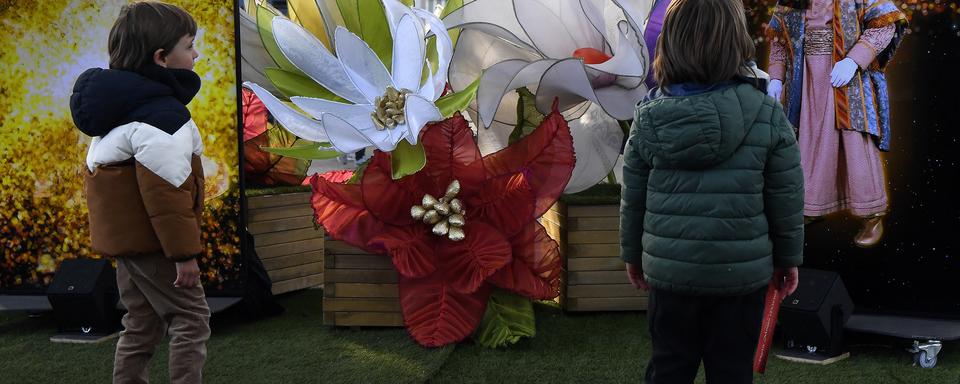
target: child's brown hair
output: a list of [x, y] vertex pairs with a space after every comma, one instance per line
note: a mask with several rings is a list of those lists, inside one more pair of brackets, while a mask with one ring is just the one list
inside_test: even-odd
[[715, 84], [733, 78], [747, 62], [753, 59], [755, 52], [754, 43], [748, 32], [744, 8], [740, 0], [674, 0], [667, 9], [661, 34], [656, 47], [656, 58], [653, 64], [654, 77], [661, 86], [683, 83]]
[[110, 59], [110, 68], [123, 70], [138, 71], [153, 62], [154, 52], [158, 49], [163, 49], [161, 57], [172, 51], [181, 38], [185, 36], [196, 36], [197, 26], [191, 15], [184, 10], [176, 6], [160, 2], [145, 1], [124, 5], [109, 34], [108, 48]]

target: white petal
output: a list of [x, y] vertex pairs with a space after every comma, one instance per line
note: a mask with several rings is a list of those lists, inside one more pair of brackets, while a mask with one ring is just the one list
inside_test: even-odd
[[419, 138], [419, 134], [423, 127], [429, 122], [442, 120], [442, 116], [436, 106], [431, 102], [416, 95], [408, 95], [406, 99], [405, 108], [405, 118], [408, 131], [406, 138], [412, 144], [417, 144]]
[[[515, 123], [509, 124], [499, 121], [495, 121], [489, 128], [482, 128], [477, 130], [477, 138], [478, 148], [483, 156], [494, 153], [507, 147], [509, 143], [509, 137], [515, 127]], [[513, 104], [515, 109], [515, 104]]]
[[[602, 50], [604, 39], [603, 35], [588, 20], [580, 3], [584, 1], [556, 0], [551, 7], [561, 20], [562, 25], [566, 28], [573, 39], [575, 45], [579, 48], [590, 47]], [[588, 1], [596, 1], [594, 0], [585, 0]]]
[[406, 15], [413, 16], [412, 9], [397, 0], [384, 0], [382, 1], [391, 31], [391, 35], [396, 39], [396, 30], [402, 17]]
[[513, 4], [515, 0], [485, 0], [481, 1], [473, 1], [454, 11], [442, 20], [448, 29], [459, 28], [478, 30], [495, 37], [498, 37], [531, 50], [535, 50], [534, 45], [517, 20]]
[[370, 114], [374, 111], [374, 106], [367, 104], [346, 104], [317, 98], [301, 97], [291, 97], [291, 101], [305, 112], [306, 112], [320, 121], [325, 114], [333, 114], [347, 121], [352, 125], [359, 126], [372, 122]]
[[620, 76], [628, 76], [645, 78], [647, 71], [647, 67], [645, 62], [641, 61], [641, 55], [645, 55], [645, 49], [641, 44], [640, 49], [644, 50], [644, 53], [636, 52], [634, 46], [630, 44], [628, 36], [617, 36], [616, 47], [613, 52], [613, 57], [604, 63], [596, 64], [587, 64], [588, 67], [615, 75]]
[[655, 0], [613, 0], [614, 3], [623, 10], [627, 17], [626, 18], [634, 30], [641, 31], [642, 27], [645, 23], [653, 7]]
[[358, 36], [342, 27], [338, 27], [335, 36], [336, 50], [342, 67], [354, 84], [366, 98], [366, 103], [372, 104], [377, 96], [381, 96], [388, 86], [394, 85], [387, 70], [374, 51]]
[[564, 193], [576, 193], [591, 187], [606, 178], [618, 159], [623, 139], [623, 133], [617, 121], [606, 114], [598, 105], [594, 104], [578, 119], [573, 120], [568, 123], [573, 139], [574, 148], [576, 155], [576, 163], [570, 180], [565, 188]]
[[448, 31], [441, 20], [431, 13], [418, 9], [414, 9], [415, 14], [425, 19], [430, 26], [430, 30], [436, 37], [436, 45], [438, 61], [437, 73], [430, 79], [434, 86], [434, 98], [429, 100], [433, 101], [441, 95], [446, 87], [448, 76], [448, 71], [453, 52], [453, 43]]
[[273, 95], [257, 84], [245, 82], [244, 85], [252, 90], [261, 100], [273, 116], [282, 126], [295, 135], [303, 139], [320, 142], [326, 142], [329, 140], [321, 123], [308, 117], [302, 115], [285, 104]]
[[571, 107], [586, 100], [596, 102], [597, 99], [582, 62], [578, 59], [566, 59], [555, 63], [545, 71], [537, 89], [537, 108], [543, 113], [549, 113], [555, 99], [559, 99], [559, 109], [563, 110]]
[[522, 60], [505, 60], [489, 68], [485, 71], [478, 90], [477, 102], [480, 118], [485, 127], [489, 127], [492, 123], [495, 115], [504, 96], [516, 89], [537, 84], [544, 73], [556, 60], [540, 60], [532, 63], [528, 63]]
[[275, 67], [277, 65], [266, 50], [260, 37], [255, 19], [246, 12], [240, 12], [238, 21], [240, 25], [241, 32], [239, 36], [241, 57], [241, 78], [245, 81], [262, 84], [266, 91], [279, 93], [266, 76], [266, 68]]
[[[435, 101], [438, 99], [439, 95], [434, 84], [434, 80], [435, 76], [432, 71], [432, 66], [428, 60], [425, 64], [427, 68], [427, 78], [423, 85], [420, 88], [417, 94], [426, 99], [431, 101]], [[437, 76], [441, 75], [438, 72]]]
[[357, 127], [352, 125], [347, 121], [332, 114], [325, 114], [323, 117], [323, 123], [327, 131], [329, 138], [329, 142], [340, 152], [349, 154], [371, 145], [372, 141], [369, 137], [362, 132], [365, 128], [375, 130], [371, 121], [370, 127]]
[[352, 102], [365, 102], [365, 98], [350, 80], [338, 61], [317, 38], [301, 27], [283, 17], [275, 17], [272, 22], [274, 36], [281, 51], [287, 59], [305, 74], [332, 92]]
[[609, 114], [613, 117], [619, 120], [628, 120], [634, 117], [637, 104], [644, 98], [648, 91], [647, 85], [640, 83], [636, 88], [625, 88], [617, 86], [604, 87], [596, 90], [597, 99], [601, 107]]
[[559, 59], [571, 57], [574, 51], [579, 48], [559, 17], [551, 8], [546, 6], [539, 1], [522, 0], [514, 2], [515, 13], [520, 25], [540, 52], [546, 57]]
[[392, 78], [397, 87], [414, 91], [419, 90], [425, 54], [424, 29], [417, 16], [404, 15], [397, 26], [394, 39], [392, 59]]

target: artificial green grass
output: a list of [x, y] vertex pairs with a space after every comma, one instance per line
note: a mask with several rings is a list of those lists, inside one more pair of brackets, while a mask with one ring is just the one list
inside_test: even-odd
[[[208, 358], [204, 371], [204, 383], [420, 383], [434, 374], [454, 348], [424, 349], [412, 342], [404, 330], [396, 329], [374, 329], [354, 330], [322, 326], [322, 290], [308, 290], [283, 296], [279, 302], [288, 309], [282, 316], [247, 323], [238, 312], [215, 315], [212, 322], [213, 335], [208, 344]], [[29, 319], [23, 316], [0, 325], [0, 384], [37, 383], [108, 383], [111, 377], [115, 339], [96, 345], [55, 344], [48, 341], [56, 328], [51, 318]], [[157, 349], [151, 369], [151, 383], [169, 382], [167, 371], [167, 349], [165, 345]]]
[[[280, 297], [288, 312], [278, 317], [251, 322], [246, 321], [237, 312], [214, 315], [212, 338], [208, 344], [208, 358], [205, 370], [205, 383], [397, 383], [420, 382], [439, 383], [641, 383], [650, 348], [645, 316], [642, 312], [566, 314], [554, 306], [536, 303], [537, 336], [505, 349], [491, 350], [469, 342], [441, 349], [425, 349], [416, 345], [402, 329], [342, 329], [322, 326], [321, 290], [308, 290]], [[99, 345], [54, 344], [48, 341], [55, 328], [51, 317], [33, 318], [3, 314], [0, 318], [0, 383], [109, 383], [115, 339]], [[756, 377], [756, 383], [826, 383], [857, 384], [908, 383], [957, 383], [960, 375], [960, 343], [946, 342], [937, 367], [929, 370], [911, 367], [910, 355], [902, 350], [908, 344], [905, 340], [859, 335], [849, 338], [851, 358], [828, 366], [807, 365], [788, 362], [771, 357], [767, 373]], [[151, 371], [152, 383], [166, 383], [166, 346], [158, 349]], [[705, 382], [702, 371], [696, 383]]]

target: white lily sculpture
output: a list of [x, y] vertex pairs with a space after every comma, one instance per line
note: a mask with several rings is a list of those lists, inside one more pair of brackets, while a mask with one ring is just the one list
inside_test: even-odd
[[444, 18], [446, 28], [462, 28], [450, 70], [451, 86], [456, 90], [463, 89], [481, 74], [474, 114], [486, 128], [478, 131], [481, 152], [494, 152], [508, 145], [508, 138], [516, 123], [518, 98], [514, 90], [526, 87], [536, 95], [536, 107], [542, 113], [548, 113], [555, 98], [569, 122], [577, 157], [576, 167], [565, 191], [571, 193], [586, 189], [608, 176], [619, 158], [624, 132], [619, 121], [632, 119], [636, 105], [648, 91], [644, 84], [649, 60], [642, 33], [642, 27], [653, 0], [473, 0]]
[[[435, 103], [446, 86], [446, 73], [452, 54], [452, 42], [441, 21], [434, 15], [426, 11], [407, 7], [395, 0], [383, 0], [392, 39], [392, 58], [389, 71], [373, 49], [360, 37], [340, 25], [332, 32], [336, 56], [311, 32], [284, 17], [274, 17], [271, 25], [276, 44], [285, 59], [304, 75], [346, 102], [314, 97], [290, 96], [289, 101], [309, 116], [302, 114], [257, 84], [243, 83], [257, 94], [280, 124], [299, 137], [318, 142], [328, 142], [337, 152], [350, 153], [369, 146], [374, 146], [382, 151], [393, 151], [402, 140], [416, 145], [421, 130], [427, 122], [440, 120], [442, 116]], [[438, 67], [435, 73], [428, 63], [425, 21], [437, 38]]]

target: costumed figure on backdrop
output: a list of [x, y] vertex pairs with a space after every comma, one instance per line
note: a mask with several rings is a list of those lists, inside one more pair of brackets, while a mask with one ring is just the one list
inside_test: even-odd
[[854, 241], [859, 247], [868, 247], [878, 244], [883, 234], [883, 217], [889, 208], [881, 151], [888, 151], [890, 143], [890, 122], [889, 99], [884, 71], [902, 39], [907, 23], [905, 16], [891, 0], [780, 0], [767, 30], [771, 46], [769, 72], [772, 80], [767, 93], [782, 101], [790, 121], [797, 128], [806, 188], [804, 213], [808, 220], [841, 211], [848, 211], [862, 220], [862, 226]]

